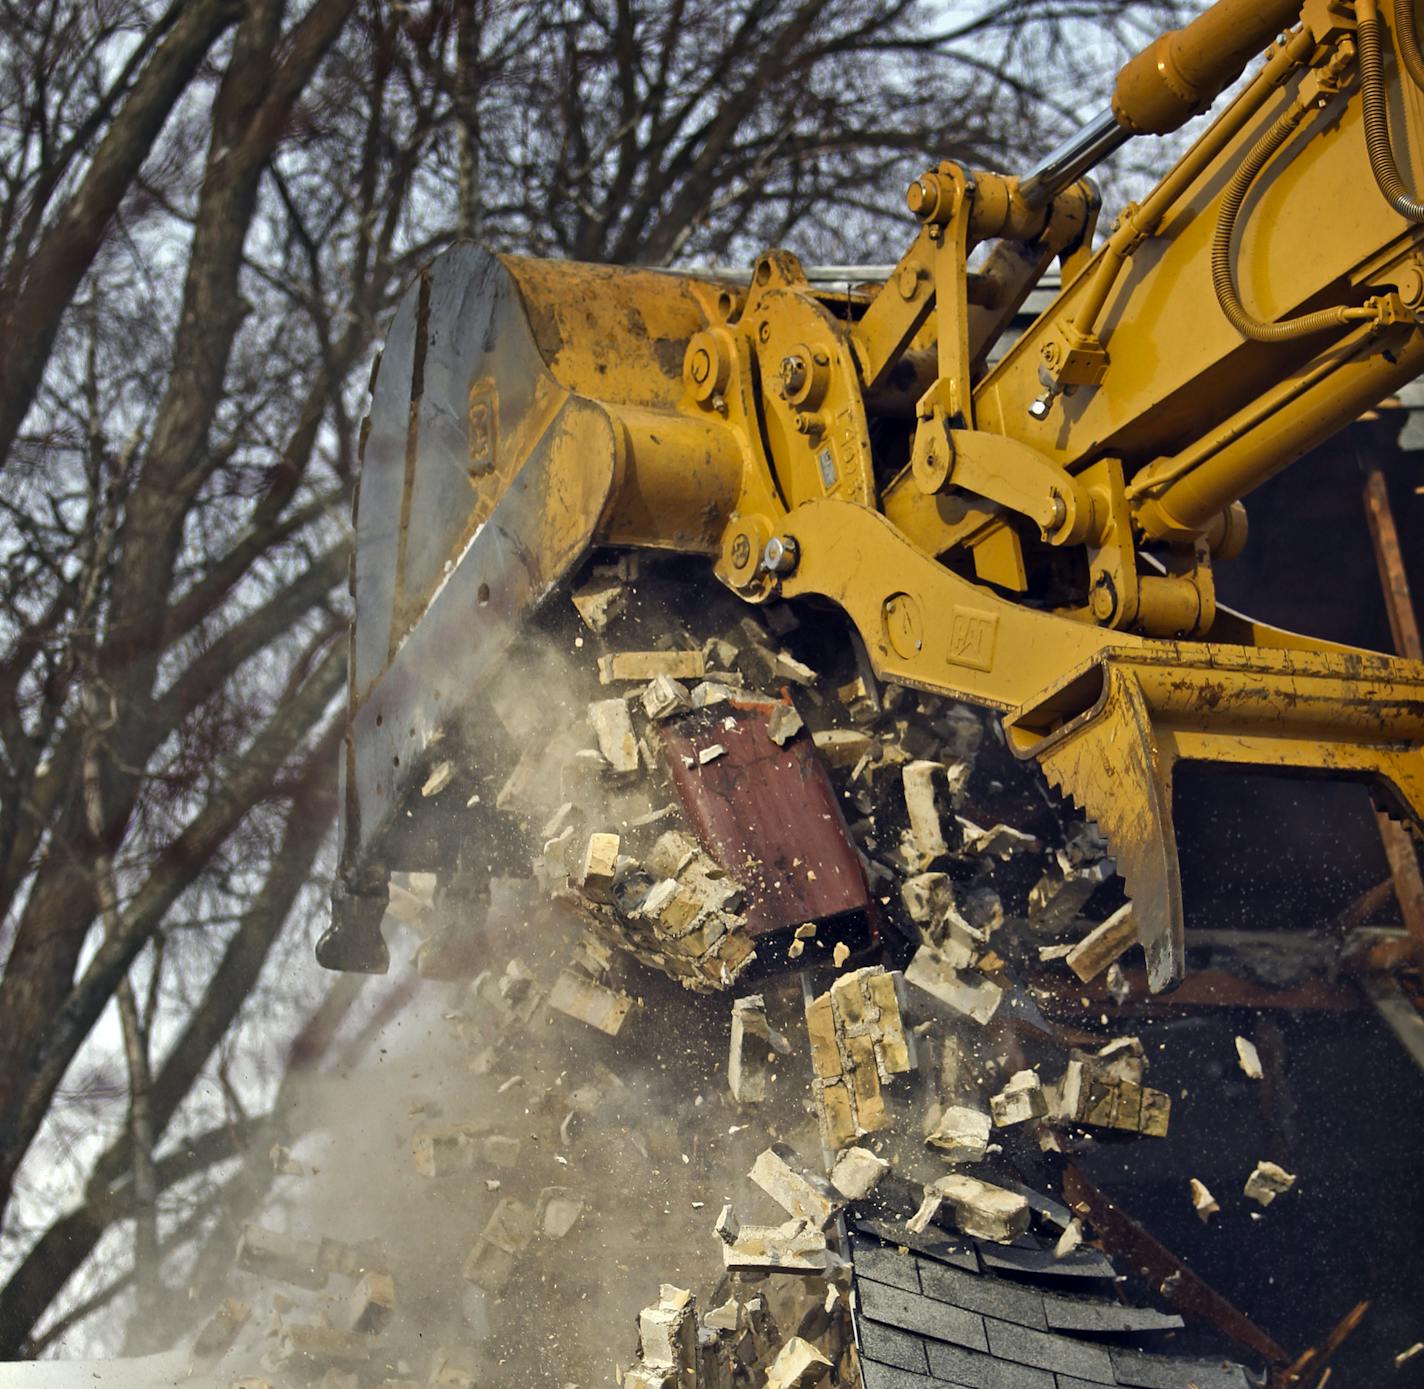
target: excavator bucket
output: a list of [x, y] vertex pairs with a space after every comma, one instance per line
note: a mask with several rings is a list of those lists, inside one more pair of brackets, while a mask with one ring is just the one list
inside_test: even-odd
[[1172, 775], [1179, 761], [1198, 761], [1370, 781], [1397, 813], [1424, 813], [1424, 671], [1413, 664], [1275, 632], [1222, 612], [1221, 628], [1238, 642], [1160, 640], [1100, 627], [1013, 601], [928, 554], [873, 505], [874, 459], [865, 453], [877, 402], [844, 396], [839, 434], [810, 434], [812, 467], [776, 467], [777, 451], [801, 447], [779, 433], [773, 394], [727, 326], [787, 313], [804, 336], [823, 326], [833, 372], [837, 322], [788, 257], [777, 263], [792, 282], [753, 290], [662, 273], [524, 261], [461, 245], [435, 261], [399, 309], [376, 379], [358, 506], [350, 724], [345, 747], [341, 867], [320, 961], [336, 968], [382, 970], [388, 961], [379, 931], [389, 870], [411, 864], [409, 806], [448, 739], [470, 736], [471, 710], [532, 614], [593, 550], [651, 548], [703, 556], [741, 597], [828, 600], [848, 614], [879, 677], [997, 708], [1017, 755], [1038, 760], [1050, 782], [1104, 832], [1131, 899], [1152, 989], [1170, 989], [1185, 973], [1181, 887], [1172, 817]]

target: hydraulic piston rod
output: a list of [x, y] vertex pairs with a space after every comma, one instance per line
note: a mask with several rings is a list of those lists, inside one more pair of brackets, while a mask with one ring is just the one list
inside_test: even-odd
[[1244, 70], [1246, 63], [1300, 16], [1301, 0], [1221, 0], [1185, 27], [1163, 35], [1126, 64], [1118, 76], [1111, 107], [1056, 148], [1020, 182], [1019, 195], [1032, 207], [1041, 207], [1117, 150], [1133, 135], [1170, 133], [1204, 110]]

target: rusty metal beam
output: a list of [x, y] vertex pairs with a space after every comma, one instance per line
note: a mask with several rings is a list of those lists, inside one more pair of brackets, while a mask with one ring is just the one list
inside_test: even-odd
[[[1383, 596], [1397, 653], [1415, 661], [1424, 660], [1424, 651], [1387, 484], [1377, 460], [1361, 457], [1365, 476], [1363, 495], [1365, 512], [1380, 576]], [[1381, 811], [1378, 816], [1379, 831], [1405, 926], [1416, 941], [1424, 948], [1424, 881], [1410, 831]]]
[[1074, 979], [1042, 972], [1034, 974], [1029, 981], [1035, 999], [1048, 1015], [1083, 1016], [1083, 999], [1087, 999], [1090, 1012], [1105, 1014], [1109, 1019], [1166, 1016], [1202, 1008], [1281, 1009], [1296, 1011], [1350, 1011], [1361, 1007], [1359, 995], [1351, 988], [1313, 979], [1285, 989], [1270, 989], [1219, 968], [1192, 971], [1181, 986], [1169, 994], [1150, 995], [1144, 970], [1128, 968], [1123, 971], [1133, 993], [1126, 1003], [1118, 1006], [1099, 980], [1086, 985]]
[[1262, 1357], [1275, 1368], [1290, 1365], [1293, 1357], [1242, 1312], [1195, 1273], [1099, 1189], [1071, 1162], [1064, 1164], [1063, 1195], [1068, 1205], [1091, 1224], [1108, 1254], [1120, 1256], [1167, 1301], [1184, 1314], [1210, 1324], [1239, 1345]]
[[1405, 567], [1401, 545], [1384, 474], [1377, 462], [1371, 461], [1365, 464], [1364, 505], [1381, 579], [1383, 593], [1396, 652], [1412, 660], [1424, 660], [1424, 649]]

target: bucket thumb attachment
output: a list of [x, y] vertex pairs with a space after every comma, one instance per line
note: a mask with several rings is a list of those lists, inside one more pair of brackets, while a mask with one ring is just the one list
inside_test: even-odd
[[1403, 663], [1369, 655], [1343, 663], [1336, 653], [1152, 642], [1135, 649], [1107, 649], [1046, 696], [1005, 719], [1005, 730], [1018, 756], [1037, 758], [1050, 782], [1096, 824], [1105, 836], [1129, 897], [1153, 992], [1174, 988], [1185, 975], [1181, 885], [1172, 815], [1172, 777], [1178, 761], [1198, 761], [1367, 782], [1392, 803], [1388, 809], [1424, 821], [1424, 708], [1416, 669]]

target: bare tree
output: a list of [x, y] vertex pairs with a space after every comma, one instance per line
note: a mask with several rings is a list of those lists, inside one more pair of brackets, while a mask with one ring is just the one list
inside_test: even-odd
[[748, 0], [722, 5], [646, 0], [569, 0], [531, 40], [524, 99], [511, 104], [494, 93], [460, 108], [475, 125], [481, 156], [481, 226], [487, 238], [547, 255], [612, 262], [744, 261], [794, 235], [800, 248], [832, 260], [881, 258], [906, 240], [905, 188], [926, 158], [953, 158], [975, 166], [1016, 170], [1082, 115], [1084, 91], [1105, 93], [1110, 66], [1184, 6], [1128, 0], [1017, 0], [929, 5], [916, 0]]
[[[202, 1266], [204, 1242], [226, 1237], [213, 1186], [240, 1165], [246, 1201], [260, 1188], [252, 1160], [273, 1138], [288, 1039], [324, 996], [313, 970], [273, 971], [272, 959], [305, 960], [324, 874], [345, 666], [346, 513], [357, 463], [365, 372], [385, 313], [418, 264], [455, 235], [479, 235], [499, 248], [629, 262], [732, 258], [791, 238], [815, 256], [877, 257], [906, 237], [901, 190], [926, 157], [1018, 166], [1077, 113], [1078, 83], [1173, 6], [1154, 2], [854, 0], [175, 0], [8, 0], [0, 20], [0, 686], [0, 1356], [30, 1355], [116, 1297]], [[234, 1055], [272, 1057], [257, 1086], [233, 1078]], [[100, 1275], [91, 1254], [118, 1246], [123, 1275]], [[141, 1350], [154, 1319], [137, 1316], [127, 1345]], [[350, 999], [342, 982], [323, 1007]]]

